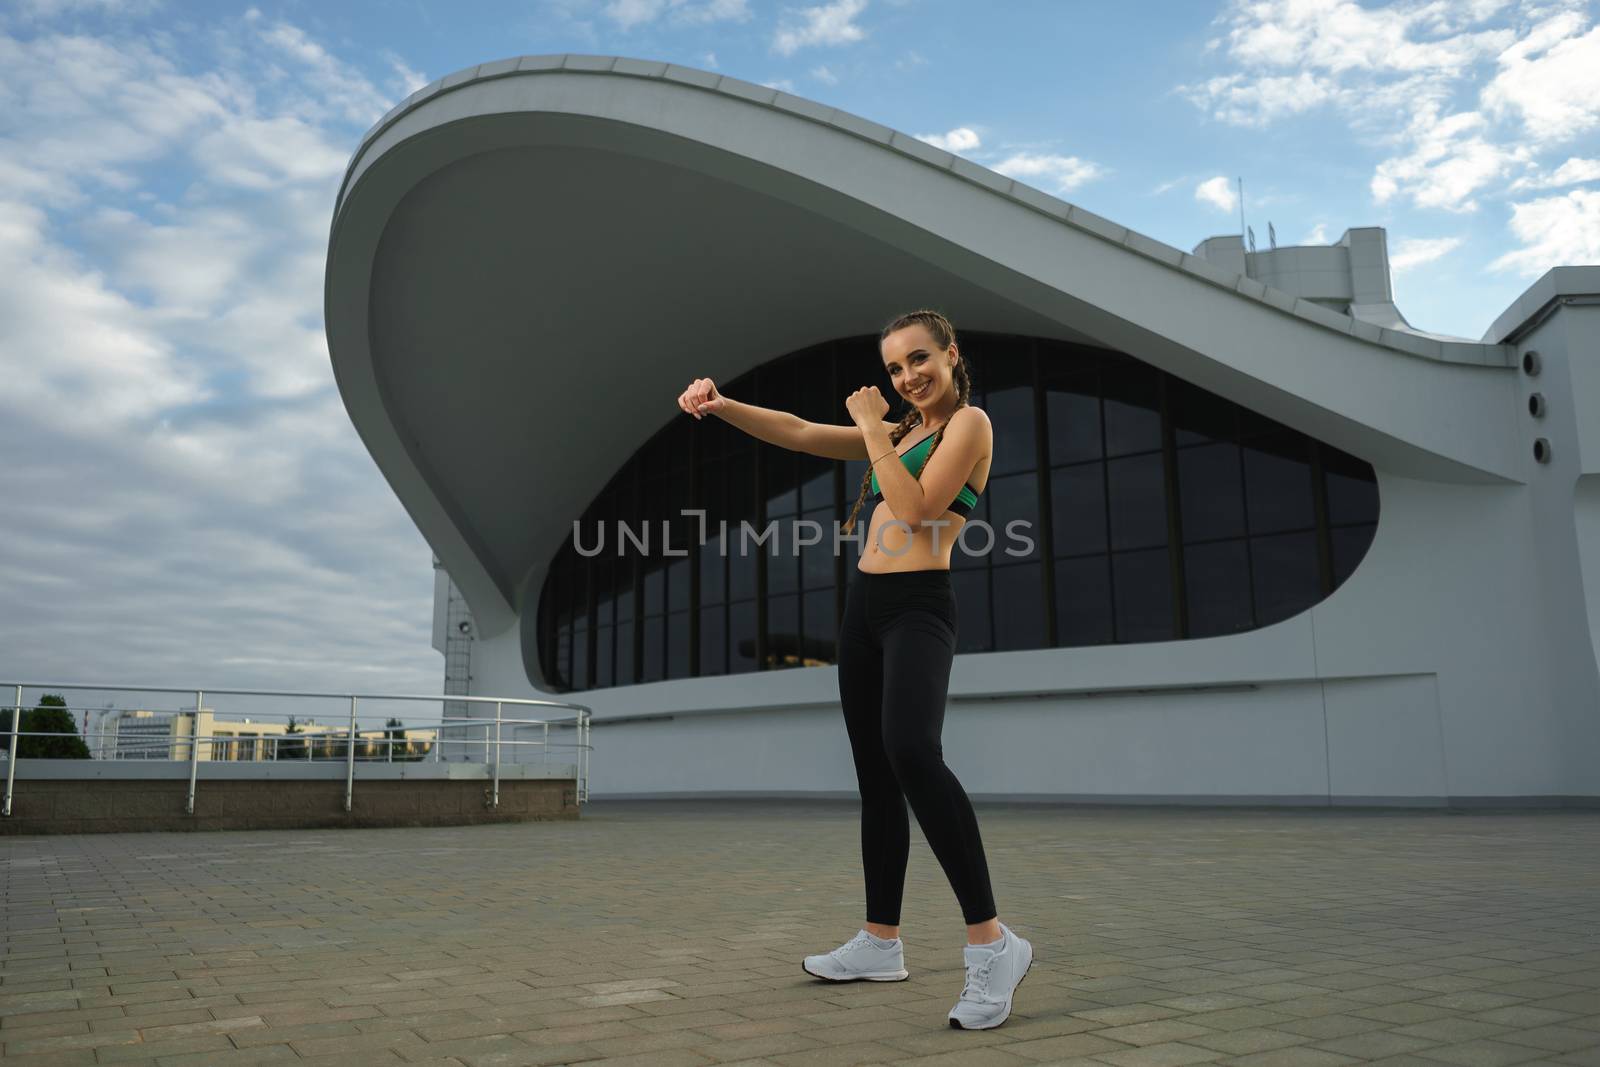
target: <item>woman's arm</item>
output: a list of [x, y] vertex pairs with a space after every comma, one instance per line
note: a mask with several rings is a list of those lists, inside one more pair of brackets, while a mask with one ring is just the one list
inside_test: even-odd
[[[741, 402], [723, 395], [721, 404], [714, 413], [726, 422], [762, 441], [792, 450], [803, 450], [801, 443], [808, 423], [791, 413]], [[852, 428], [859, 439], [860, 433]]]
[[[829, 459], [868, 459], [867, 446], [859, 427], [810, 422], [788, 412], [743, 403], [725, 397], [726, 403], [717, 414], [729, 423], [759, 439], [792, 450]], [[893, 430], [898, 423], [884, 422], [885, 433]]]
[[[679, 398], [680, 409], [699, 418], [711, 413], [759, 440], [791, 450], [834, 459], [869, 459], [866, 443], [858, 425], [847, 426], [813, 423], [787, 412], [739, 402], [720, 393], [710, 379], [697, 379]], [[899, 424], [892, 422], [882, 422], [884, 432], [891, 432]]]
[[[847, 460], [869, 458], [864, 437], [859, 427], [853, 424], [848, 426], [805, 422], [802, 429], [799, 450], [807, 453], [825, 458]], [[893, 429], [896, 424], [885, 423], [886, 432]]]

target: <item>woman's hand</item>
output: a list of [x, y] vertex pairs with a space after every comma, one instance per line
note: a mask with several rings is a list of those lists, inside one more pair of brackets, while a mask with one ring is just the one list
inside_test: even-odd
[[884, 416], [889, 411], [889, 404], [883, 397], [876, 386], [868, 386], [857, 390], [848, 396], [845, 403], [847, 411], [858, 426], [880, 425]]
[[706, 414], [713, 414], [719, 411], [725, 406], [726, 400], [717, 390], [713, 380], [709, 378], [701, 378], [691, 382], [688, 388], [677, 398], [681, 409], [699, 419], [703, 418]]

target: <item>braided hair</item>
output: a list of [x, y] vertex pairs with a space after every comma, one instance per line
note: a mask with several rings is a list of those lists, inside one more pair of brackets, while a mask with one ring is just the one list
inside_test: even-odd
[[[900, 315], [886, 325], [880, 335], [880, 342], [899, 329], [919, 324], [927, 329], [941, 349], [948, 349], [955, 341], [955, 329], [941, 313], [930, 309], [920, 309]], [[968, 405], [971, 389], [966, 359], [962, 356], [955, 365], [952, 372], [957, 391], [957, 409]], [[921, 412], [915, 407], [911, 405], [889, 434], [891, 443], [897, 445], [908, 433], [922, 422]], [[849, 534], [853, 528], [855, 520], [869, 493], [872, 471], [870, 463], [863, 477], [858, 496], [844, 526], [845, 533]], [[933, 436], [933, 443], [923, 463], [924, 468], [939, 447], [945, 427], [941, 426]]]

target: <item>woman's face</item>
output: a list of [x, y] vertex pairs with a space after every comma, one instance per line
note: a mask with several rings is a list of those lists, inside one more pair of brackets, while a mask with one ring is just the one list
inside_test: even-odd
[[942, 396], [952, 387], [953, 377], [951, 362], [954, 345], [942, 349], [927, 328], [919, 323], [913, 323], [890, 334], [882, 340], [879, 349], [893, 389], [924, 413], [934, 409]]

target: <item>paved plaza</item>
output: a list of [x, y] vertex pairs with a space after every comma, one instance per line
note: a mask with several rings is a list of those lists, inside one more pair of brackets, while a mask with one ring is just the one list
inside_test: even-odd
[[585, 805], [580, 820], [450, 828], [79, 835], [0, 838], [0, 1055], [8, 1067], [51, 1064], [632, 1065], [770, 1064], [797, 1067], [868, 1064], [1326, 1067], [1361, 1062], [1470, 1067], [1554, 1064], [1600, 1067], [1600, 811], [1453, 814], [1416, 811], [977, 806], [1002, 919], [1035, 945], [1036, 959], [1006, 1024], [992, 1031], [953, 1031], [945, 1017], [962, 989], [964, 928], [955, 898], [915, 823], [902, 926], [908, 982], [830, 984], [802, 973], [800, 959], [846, 941], [865, 920], [855, 801], [600, 801]]

